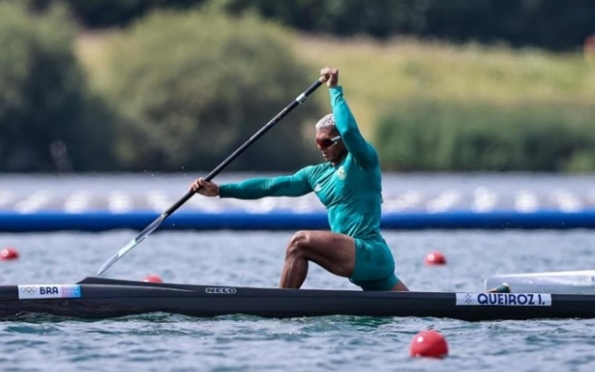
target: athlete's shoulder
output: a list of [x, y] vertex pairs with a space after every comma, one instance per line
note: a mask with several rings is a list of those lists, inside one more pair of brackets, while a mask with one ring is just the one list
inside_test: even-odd
[[370, 162], [365, 168], [358, 164], [356, 158], [350, 152], [348, 155], [346, 164], [349, 164], [350, 167], [357, 167], [370, 172], [381, 172], [381, 167], [379, 155], [375, 149], [372, 145], [368, 144], [368, 150]]
[[329, 164], [328, 162], [321, 162], [323, 163], [313, 164], [305, 167], [302, 169], [306, 170], [311, 173], [317, 173], [324, 170], [324, 169], [328, 168]]
[[324, 170], [328, 168], [328, 162], [324, 162], [324, 163], [309, 165], [301, 169], [300, 168], [299, 174], [300, 173], [304, 176], [311, 179], [315, 178], [325, 171]]

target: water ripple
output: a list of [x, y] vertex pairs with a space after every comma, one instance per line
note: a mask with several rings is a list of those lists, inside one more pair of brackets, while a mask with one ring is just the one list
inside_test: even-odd
[[[1, 371], [189, 371], [398, 371], [502, 371], [513, 372], [546, 371], [595, 371], [595, 320], [559, 320], [471, 322], [433, 318], [385, 318], [330, 316], [314, 318], [268, 319], [240, 315], [202, 319], [156, 313], [105, 320], [76, 320], [53, 317], [28, 317], [16, 322], [0, 322], [0, 340], [4, 348], [0, 358]], [[412, 288], [420, 290], [481, 291], [484, 277], [498, 272], [525, 272], [590, 269], [595, 268], [595, 256], [592, 252], [595, 231], [466, 231], [390, 232], [385, 235], [395, 254], [398, 274]], [[281, 271], [285, 245], [292, 232], [200, 232], [164, 232], [155, 234], [110, 269], [109, 276], [127, 279], [140, 279], [150, 273], [156, 273], [169, 282], [275, 287]], [[134, 234], [127, 230], [98, 234], [72, 233], [0, 235], [0, 240], [15, 246], [21, 251], [21, 260], [4, 264], [0, 283], [75, 282], [93, 273], [105, 258]], [[451, 354], [444, 360], [411, 359], [408, 354], [410, 342], [416, 333], [425, 329], [434, 329], [446, 336]], [[312, 265], [304, 288], [336, 288], [356, 290], [348, 281], [328, 274], [316, 265]], [[446, 254], [449, 264], [443, 267], [428, 267], [423, 264], [424, 255], [435, 248]]]

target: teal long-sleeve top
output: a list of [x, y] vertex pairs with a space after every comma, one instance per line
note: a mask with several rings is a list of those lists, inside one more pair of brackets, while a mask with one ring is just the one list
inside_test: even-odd
[[332, 110], [336, 126], [349, 153], [337, 167], [330, 162], [304, 167], [293, 175], [270, 178], [256, 178], [237, 183], [220, 184], [220, 198], [228, 197], [240, 199], [257, 199], [265, 197], [296, 197], [315, 192], [318, 198], [328, 211], [328, 219], [332, 231], [356, 238], [372, 238], [380, 235], [381, 202], [382, 203], [381, 175], [378, 156], [373, 146], [366, 141], [360, 132], [355, 119], [344, 98], [342, 86], [336, 86], [329, 89]]

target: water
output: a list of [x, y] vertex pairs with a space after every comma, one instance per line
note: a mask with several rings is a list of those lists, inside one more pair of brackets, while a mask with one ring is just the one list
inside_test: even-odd
[[[26, 322], [0, 322], [0, 371], [313, 371], [317, 370], [348, 371], [461, 371], [593, 371], [595, 367], [595, 320], [506, 321], [473, 323], [447, 319], [421, 318], [375, 318], [339, 316], [277, 320], [243, 316], [230, 316], [211, 319], [198, 319], [168, 314], [154, 314], [103, 321], [86, 321], [39, 319]], [[385, 232], [396, 257], [398, 274], [409, 287], [416, 290], [478, 291], [483, 289], [483, 278], [495, 273], [593, 269], [595, 265], [593, 246], [595, 231], [572, 230], [568, 231], [449, 231]], [[222, 232], [163, 232], [152, 235], [114, 265], [107, 273], [110, 278], [141, 279], [153, 272], [169, 282], [275, 287], [281, 272], [285, 245], [292, 232]], [[101, 233], [0, 234], [0, 246], [13, 245], [22, 255], [18, 261], [1, 263], [0, 284], [59, 282], [70, 283], [94, 274], [100, 264], [137, 234], [131, 230]], [[408, 355], [409, 345], [415, 333], [429, 327], [438, 330], [446, 337], [450, 350], [449, 357], [441, 361], [412, 359]], [[337, 288], [358, 290], [347, 281], [329, 274], [312, 264], [304, 288]], [[423, 258], [430, 250], [441, 250], [449, 262], [445, 267], [426, 267]]]

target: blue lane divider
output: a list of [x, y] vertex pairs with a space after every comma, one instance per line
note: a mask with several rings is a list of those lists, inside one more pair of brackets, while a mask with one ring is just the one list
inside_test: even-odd
[[[595, 228], [595, 209], [568, 213], [555, 210], [545, 210], [528, 213], [522, 213], [514, 211], [497, 211], [486, 213], [478, 213], [470, 211], [456, 211], [436, 213], [417, 212], [397, 213], [387, 213], [382, 216], [381, 225], [383, 229], [405, 230], [426, 229], [552, 229]], [[10, 211], [0, 211], [0, 232], [77, 231], [103, 231], [117, 229], [130, 229], [141, 230], [159, 216], [158, 212], [138, 211], [123, 213], [113, 213], [106, 211], [98, 211], [82, 213], [72, 213], [48, 211], [32, 213], [21, 213]], [[329, 227], [326, 212], [301, 213], [278, 211], [260, 214], [241, 211], [230, 211], [221, 213], [190, 212], [180, 211], [171, 216], [160, 226], [159, 230], [280, 230], [325, 229]]]

